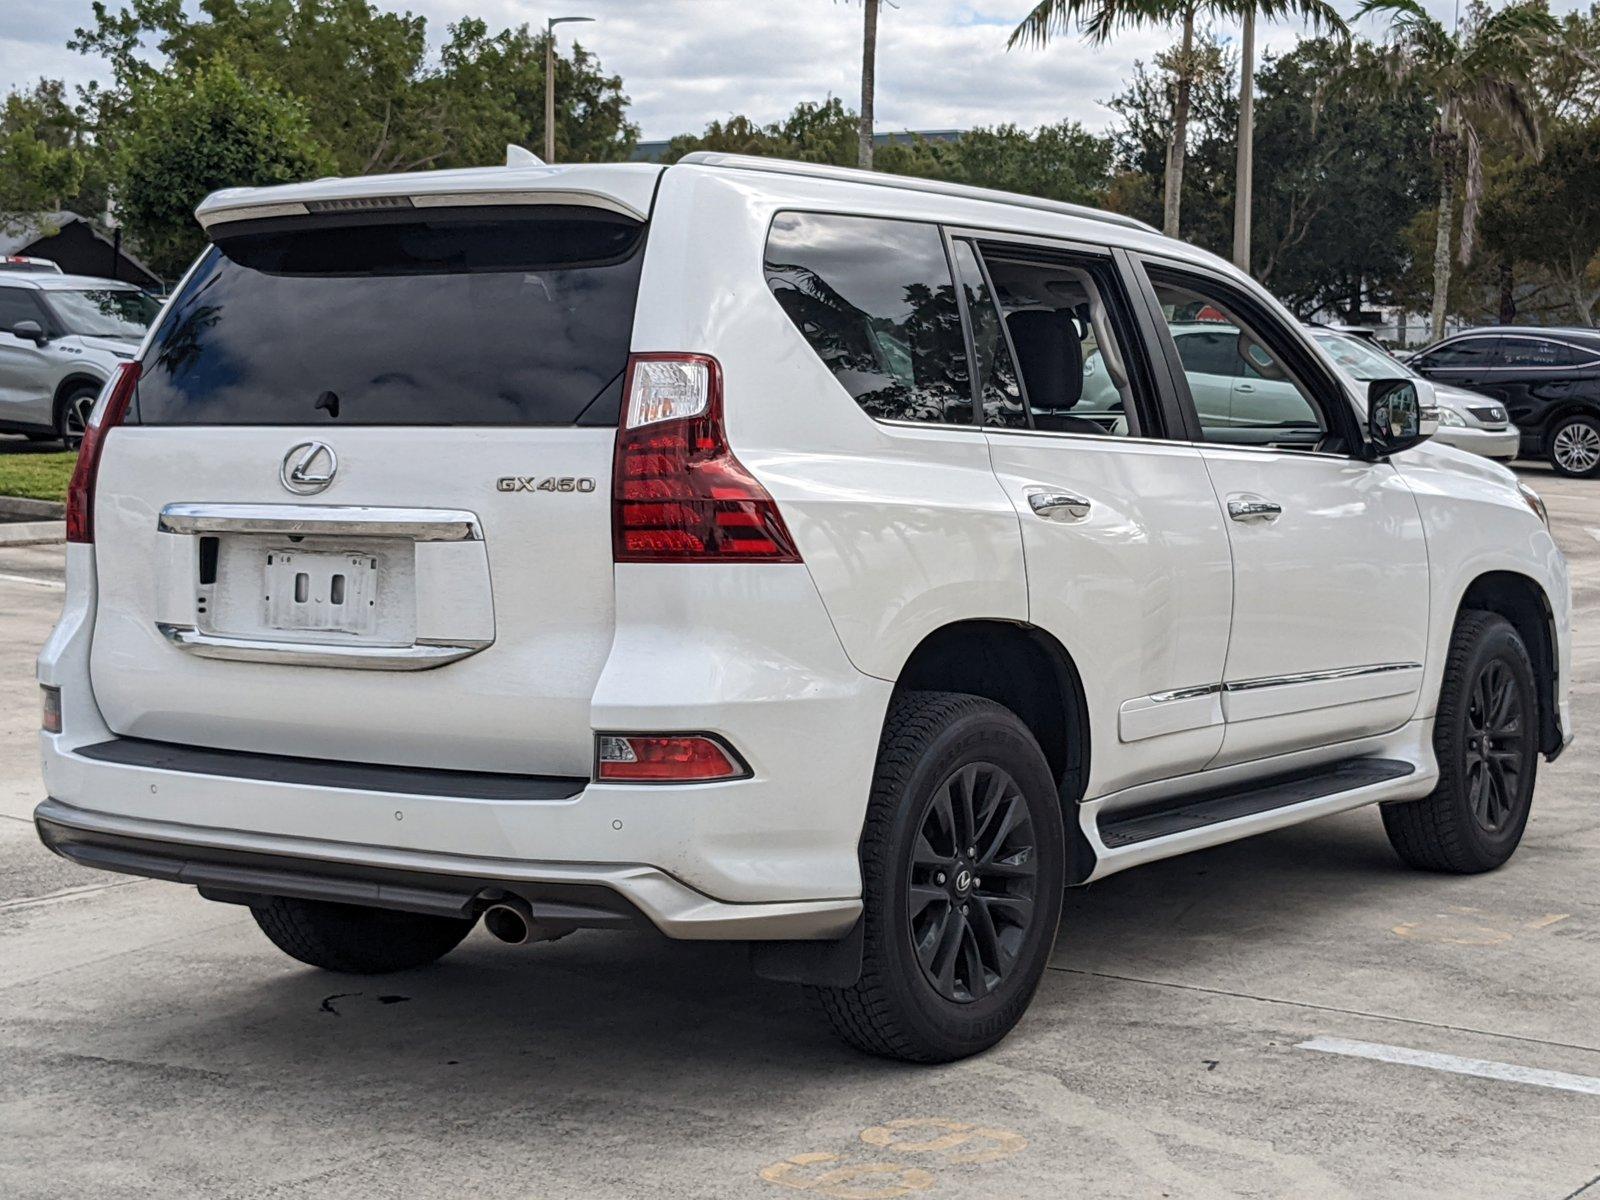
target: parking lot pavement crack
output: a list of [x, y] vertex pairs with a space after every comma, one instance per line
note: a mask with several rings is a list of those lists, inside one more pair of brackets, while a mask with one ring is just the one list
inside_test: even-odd
[[1593, 1195], [1600, 1194], [1594, 1190], [1600, 1183], [1600, 1175], [1597, 1175], [1574, 1191], [1561, 1198], [1561, 1200], [1575, 1200], [1587, 1193]]
[[1479, 1036], [1558, 1049], [1565, 1049], [1600, 1055], [1600, 1046], [1571, 1043], [1402, 1016], [1251, 993], [1230, 989], [1066, 967], [1050, 966], [1050, 971], [1088, 977], [1232, 998], [1354, 1017]]
[[38, 896], [17, 898], [0, 902], [0, 912], [6, 912], [50, 905], [104, 892], [111, 889], [139, 884], [143, 880], [132, 878], [103, 883], [70, 888]]

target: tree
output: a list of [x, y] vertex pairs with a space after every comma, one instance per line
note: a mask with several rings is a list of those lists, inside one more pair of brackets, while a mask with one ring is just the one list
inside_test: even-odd
[[839, 98], [829, 97], [823, 103], [801, 102], [784, 120], [762, 126], [739, 114], [721, 122], [711, 121], [702, 135], [680, 135], [672, 139], [663, 160], [671, 164], [691, 151], [704, 150], [788, 158], [799, 161], [849, 166], [857, 162], [859, 125], [856, 114], [847, 109]]
[[233, 65], [218, 61], [183, 77], [160, 77], [138, 86], [139, 103], [119, 150], [122, 181], [118, 204], [124, 222], [158, 273], [176, 277], [205, 241], [191, 214], [205, 195], [221, 187], [278, 184], [314, 177], [332, 170], [331, 154], [314, 136], [309, 118], [297, 100], [247, 81]]
[[1504, 127], [1525, 147], [1537, 153], [1540, 143], [1538, 118], [1532, 100], [1531, 78], [1542, 57], [1554, 52], [1559, 28], [1540, 0], [1522, 0], [1492, 14], [1480, 3], [1473, 4], [1460, 28], [1453, 32], [1429, 14], [1418, 0], [1364, 0], [1356, 18], [1378, 11], [1391, 17], [1388, 49], [1378, 62], [1378, 73], [1392, 84], [1414, 81], [1430, 98], [1437, 112], [1432, 147], [1439, 171], [1431, 314], [1432, 338], [1442, 337], [1449, 298], [1452, 229], [1458, 180], [1464, 183], [1459, 253], [1463, 266], [1471, 264], [1483, 186], [1482, 137], [1486, 127]]
[[1270, 20], [1296, 16], [1311, 24], [1347, 36], [1348, 28], [1337, 12], [1323, 0], [1242, 0], [1243, 19], [1236, 170], [1233, 261], [1242, 270], [1248, 272], [1250, 267], [1254, 159], [1253, 112], [1255, 22], [1258, 15]]
[[[1188, 146], [1179, 185], [1185, 238], [1216, 253], [1228, 253], [1237, 114], [1232, 57], [1211, 34], [1200, 34], [1189, 52], [1192, 87], [1185, 140]], [[1158, 56], [1154, 66], [1137, 60], [1125, 89], [1106, 102], [1120, 120], [1113, 133], [1116, 174], [1106, 198], [1113, 209], [1155, 224], [1163, 224], [1175, 118], [1169, 81], [1174, 68], [1168, 53]]]
[[919, 138], [909, 142], [895, 142], [881, 149], [877, 156], [878, 169], [890, 173], [920, 176], [1075, 203], [1098, 205], [1105, 202], [1112, 160], [1111, 139], [1090, 133], [1076, 122], [1065, 121], [1030, 131], [1011, 125], [974, 129], [949, 142], [935, 142]]
[[1490, 191], [1484, 214], [1484, 236], [1486, 243], [1548, 273], [1564, 297], [1576, 322], [1585, 326], [1595, 326], [1595, 305], [1600, 302], [1600, 120], [1557, 126], [1547, 138], [1542, 161], [1513, 163]]
[[862, 169], [871, 170], [874, 164], [874, 126], [877, 31], [881, 0], [863, 0], [863, 41], [861, 79], [861, 97], [858, 121], [858, 144], [857, 165]]
[[[1252, 252], [1260, 280], [1303, 318], [1334, 308], [1357, 320], [1365, 297], [1392, 303], [1409, 274], [1412, 256], [1408, 227], [1432, 196], [1436, 182], [1429, 152], [1434, 110], [1414, 81], [1395, 89], [1362, 87], [1337, 72], [1353, 53], [1335, 38], [1302, 41], [1291, 53], [1267, 62], [1259, 74], [1258, 122], [1263, 144], [1272, 148], [1261, 164]], [[1362, 61], [1377, 57], [1373, 47], [1359, 43], [1352, 52]]]
[[1169, 236], [1178, 236], [1192, 91], [1205, 65], [1195, 52], [1196, 19], [1203, 14], [1226, 15], [1234, 11], [1237, 0], [1040, 0], [1010, 35], [1008, 49], [1021, 42], [1042, 48], [1055, 36], [1079, 27], [1090, 46], [1103, 45], [1123, 28], [1181, 23], [1180, 47], [1158, 58], [1158, 62], [1171, 71], [1175, 83], [1171, 108], [1172, 116], [1164, 170], [1163, 231]]
[[[89, 97], [98, 114], [97, 133], [114, 143], [138, 88], [159, 75], [184, 75], [216, 61], [231, 62], [243, 79], [295, 99], [334, 159], [337, 172], [348, 175], [500, 161], [506, 140], [538, 145], [543, 135], [544, 36], [522, 26], [492, 35], [484, 22], [468, 18], [452, 26], [437, 68], [429, 64], [426, 19], [382, 10], [368, 0], [199, 0], [197, 16], [179, 0], [133, 0], [113, 13], [103, 1], [94, 4], [94, 25], [78, 31], [70, 46], [108, 61], [113, 84]], [[637, 128], [626, 121], [627, 100], [618, 77], [605, 75], [592, 55], [575, 44], [570, 55], [557, 57], [558, 90], [563, 99], [556, 136], [569, 157], [626, 158], [637, 138]]]
[[80, 121], [65, 100], [65, 87], [60, 81], [41, 80], [32, 90], [10, 92], [0, 104], [0, 226], [9, 225], [20, 215], [66, 208], [80, 199], [91, 167], [90, 148], [83, 144]]

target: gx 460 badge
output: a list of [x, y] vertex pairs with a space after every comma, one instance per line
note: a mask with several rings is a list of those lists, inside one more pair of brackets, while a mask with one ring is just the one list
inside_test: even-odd
[[596, 481], [591, 477], [537, 477], [509, 476], [496, 479], [496, 490], [503, 492], [538, 491], [543, 492], [570, 492], [588, 493], [596, 491]]

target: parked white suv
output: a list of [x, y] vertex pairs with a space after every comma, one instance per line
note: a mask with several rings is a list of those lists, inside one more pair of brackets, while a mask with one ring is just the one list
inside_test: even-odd
[[61, 274], [58, 267], [54, 273], [19, 273], [0, 276], [0, 431], [24, 433], [35, 439], [59, 438], [72, 447], [81, 439], [85, 421], [100, 390], [122, 362], [132, 359], [151, 322], [160, 311], [160, 303], [133, 285], [95, 277]]
[[[927, 1062], [992, 1046], [1021, 1018], [1052, 952], [1065, 884], [1374, 802], [1402, 860], [1433, 871], [1482, 872], [1509, 858], [1527, 822], [1538, 755], [1553, 758], [1570, 739], [1568, 574], [1535, 498], [1498, 465], [1425, 442], [1428, 383], [1380, 379], [1361, 397], [1286, 312], [1239, 272], [1136, 222], [1062, 204], [838, 169], [698, 153], [676, 165], [532, 166], [340, 180], [217, 193], [197, 213], [213, 243], [95, 413], [72, 489], [66, 611], [38, 663], [45, 696], [43, 841], [76, 862], [195, 885], [210, 899], [248, 904], [266, 935], [298, 960], [345, 973], [411, 969], [449, 952], [478, 921], [509, 942], [636, 924], [679, 938], [748, 940], [758, 972], [809, 986], [841, 1035], [866, 1051]], [[1304, 414], [1269, 437], [1198, 415], [1169, 323], [1209, 305], [1248, 337], [1263, 375], [1293, 384]], [[1122, 399], [1120, 421], [1075, 416], [1088, 345]]]

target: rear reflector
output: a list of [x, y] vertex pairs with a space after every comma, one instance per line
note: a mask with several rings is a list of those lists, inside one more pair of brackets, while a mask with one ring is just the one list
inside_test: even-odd
[[41, 701], [42, 705], [41, 728], [44, 732], [58, 734], [62, 732], [61, 690], [57, 687], [41, 685]]
[[733, 752], [717, 739], [702, 735], [666, 735], [598, 734], [597, 739], [597, 777], [599, 781], [703, 782], [744, 777], [749, 771]]
[[740, 561], [799, 563], [799, 554], [772, 497], [735, 457], [724, 434], [722, 373], [714, 358], [691, 354], [636, 354], [630, 359], [625, 390], [626, 408], [617, 440], [613, 476], [613, 557], [618, 563]]
[[94, 494], [99, 464], [105, 437], [110, 430], [123, 422], [136, 389], [141, 369], [137, 360], [120, 364], [112, 382], [110, 394], [102, 404], [97, 405], [87, 425], [67, 493], [66, 538], [67, 542], [92, 543]]

